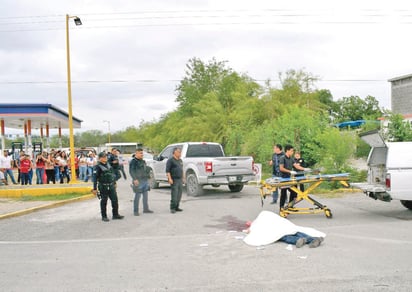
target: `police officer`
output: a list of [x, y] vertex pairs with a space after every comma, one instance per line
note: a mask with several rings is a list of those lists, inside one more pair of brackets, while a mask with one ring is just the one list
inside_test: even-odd
[[139, 217], [139, 205], [140, 197], [143, 197], [143, 213], [154, 213], [149, 208], [148, 204], [149, 178], [149, 169], [146, 164], [145, 160], [143, 158], [143, 148], [138, 148], [135, 153], [133, 158], [130, 162], [129, 167], [129, 173], [132, 178], [132, 189], [135, 194], [133, 207], [134, 215]]
[[116, 181], [120, 179], [121, 178], [120, 167], [119, 159], [118, 155], [117, 150], [116, 148], [112, 148], [111, 153], [108, 154], [108, 156], [107, 160], [110, 165], [113, 169], [113, 173], [115, 174], [115, 179]]
[[100, 152], [98, 156], [99, 160], [97, 164], [94, 168], [93, 175], [93, 193], [97, 195], [97, 189], [99, 190], [101, 197], [100, 203], [102, 220], [108, 222], [109, 220], [107, 216], [107, 209], [106, 211], [108, 197], [110, 198], [112, 207], [112, 211], [113, 219], [123, 219], [125, 216], [120, 215], [118, 211], [119, 207], [118, 203], [118, 199], [116, 191], [116, 184], [115, 175], [113, 169], [107, 161], [107, 154], [104, 152]]

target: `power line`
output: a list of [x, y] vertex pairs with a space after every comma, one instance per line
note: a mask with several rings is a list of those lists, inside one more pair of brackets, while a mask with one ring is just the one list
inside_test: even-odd
[[[269, 9], [265, 10], [195, 10], [179, 11], [175, 10], [167, 11], [150, 11], [84, 14], [81, 16], [87, 18], [88, 25], [80, 29], [97, 29], [139, 27], [188, 26], [202, 26], [209, 25], [213, 26], [232, 25], [257, 25], [280, 24], [286, 25], [303, 24], [330, 24], [339, 25], [343, 24], [364, 25], [386, 23], [388, 19], [397, 23], [404, 24], [411, 24], [412, 10], [394, 10], [395, 14], [370, 9], [360, 10], [361, 14], [340, 15], [336, 15], [334, 11], [328, 10], [313, 11], [313, 13], [302, 12], [302, 10], [296, 10]], [[64, 15], [49, 15], [39, 16], [26, 16], [6, 17], [0, 18], [0, 26], [17, 26], [15, 28], [0, 30], [2, 32], [35, 31], [60, 30], [64, 29], [63, 25], [60, 27], [30, 27], [36, 25], [64, 23], [59, 19], [64, 17]], [[104, 21], [121, 22], [142, 21], [146, 22], [141, 23], [126, 23], [118, 25], [93, 25], [93, 23]], [[185, 22], [149, 23], [147, 21], [180, 20], [186, 19], [192, 19], [195, 21]], [[224, 21], [236, 18], [246, 18], [241, 21]], [[203, 20], [221, 19], [222, 21], [206, 22], [202, 22]], [[214, 14], [201, 14], [213, 12]], [[354, 16], [356, 19], [349, 19]], [[224, 12], [225, 14], [215, 14]], [[254, 19], [259, 19], [259, 21], [254, 21]], [[25, 28], [24, 25], [29, 27]]]
[[[181, 82], [183, 79], [138, 79], [134, 80], [84, 80], [70, 81], [73, 83], [156, 83], [177, 82]], [[361, 83], [366, 82], [374, 83], [383, 82], [388, 82], [387, 80], [379, 79], [324, 79], [315, 81], [315, 82], [354, 82]], [[0, 84], [8, 85], [19, 84], [64, 84], [68, 81], [49, 81], [45, 80], [43, 81], [0, 81]], [[280, 79], [253, 79], [253, 81], [258, 82], [264, 82], [269, 81], [280, 82]]]

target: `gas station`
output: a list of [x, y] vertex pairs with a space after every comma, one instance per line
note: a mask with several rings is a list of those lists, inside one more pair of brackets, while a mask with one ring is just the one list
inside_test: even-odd
[[[6, 128], [21, 130], [24, 135], [24, 143], [18, 142], [13, 142], [12, 145], [13, 154], [17, 151], [23, 150], [29, 154], [39, 153], [44, 149], [50, 150], [50, 131], [57, 131], [59, 138], [59, 148], [62, 148], [61, 141], [62, 129], [69, 129], [69, 118], [68, 113], [57, 107], [50, 104], [16, 104], [8, 103], [6, 104], [0, 104], [1, 141], [1, 149], [5, 150], [5, 142]], [[32, 130], [39, 130], [40, 141], [32, 142]], [[73, 128], [81, 128], [81, 124], [82, 120], [73, 117]]]
[[[61, 135], [62, 137], [62, 129], [70, 129], [69, 115], [67, 112], [51, 104], [43, 103], [1, 103], [0, 105], [1, 151], [2, 154], [4, 150], [10, 150], [5, 148], [5, 141], [6, 129], [16, 129], [20, 130], [24, 136], [23, 142], [12, 142], [12, 153], [14, 160], [18, 157], [21, 150], [33, 157], [44, 150], [50, 152], [50, 131], [57, 131], [59, 139], [59, 148], [62, 149]], [[40, 189], [33, 185], [28, 186], [12, 186], [0, 189], [0, 196], [12, 197], [27, 193], [29, 189], [31, 193], [42, 194], [51, 192], [56, 193], [57, 185], [54, 185], [54, 191], [50, 188], [46, 191], [44, 188]], [[72, 117], [72, 128], [81, 128], [82, 120]], [[39, 131], [40, 141], [32, 141], [32, 131]], [[23, 189], [17, 191], [16, 187]], [[45, 187], [48, 185], [38, 185]]]

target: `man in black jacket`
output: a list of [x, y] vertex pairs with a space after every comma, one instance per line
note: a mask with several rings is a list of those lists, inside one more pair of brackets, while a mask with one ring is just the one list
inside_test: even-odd
[[119, 214], [119, 210], [118, 199], [116, 190], [115, 175], [113, 172], [113, 169], [107, 161], [107, 155], [105, 152], [101, 152], [98, 156], [99, 160], [93, 171], [93, 193], [97, 196], [97, 190], [99, 190], [101, 198], [100, 204], [102, 220], [108, 223], [107, 211], [106, 209], [108, 200], [110, 197], [112, 208], [113, 219], [122, 219], [125, 217]]
[[129, 172], [132, 179], [132, 189], [135, 194], [134, 201], [134, 215], [139, 217], [139, 205], [140, 197], [143, 197], [143, 213], [154, 213], [149, 208], [148, 203], [148, 199], [149, 183], [148, 178], [149, 180], [149, 170], [143, 157], [143, 149], [138, 148], [135, 153], [134, 158], [130, 161], [129, 168]]

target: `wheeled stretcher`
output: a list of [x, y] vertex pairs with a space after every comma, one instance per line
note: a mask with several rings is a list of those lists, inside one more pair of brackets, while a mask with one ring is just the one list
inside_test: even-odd
[[[332, 218], [332, 213], [330, 209], [313, 198], [308, 194], [311, 192], [324, 182], [337, 181], [346, 187], [349, 187], [348, 181], [349, 177], [349, 173], [342, 173], [340, 174], [328, 174], [320, 175], [322, 174], [310, 175], [305, 174], [302, 176], [293, 176], [290, 178], [269, 178], [260, 182], [260, 192], [262, 205], [263, 207], [263, 200], [268, 196], [272, 196], [272, 194], [276, 189], [289, 188], [297, 194], [296, 198], [285, 207], [280, 209], [280, 216], [286, 217], [290, 214], [314, 214], [324, 212], [327, 218]], [[307, 201], [315, 207], [294, 207], [303, 200]], [[306, 188], [303, 192], [299, 188], [299, 184], [306, 184]]]

